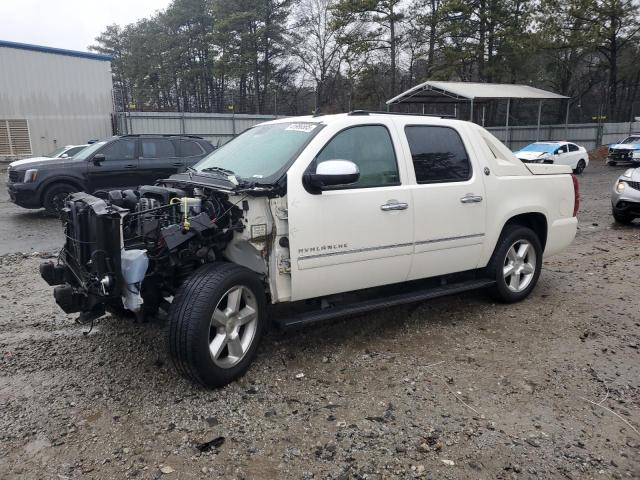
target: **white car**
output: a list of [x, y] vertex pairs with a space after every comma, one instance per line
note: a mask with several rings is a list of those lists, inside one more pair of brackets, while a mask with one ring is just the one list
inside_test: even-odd
[[620, 143], [609, 145], [608, 151], [607, 164], [612, 166], [617, 164], [619, 162], [629, 162], [636, 167], [640, 165], [640, 134], [633, 134], [618, 142]]
[[68, 145], [59, 148], [48, 154], [41, 157], [33, 157], [15, 161], [9, 164], [11, 168], [19, 166], [26, 165], [30, 163], [38, 163], [43, 161], [61, 158], [70, 158], [74, 156], [78, 153], [85, 148], [89, 146], [87, 143], [82, 145]]
[[570, 166], [575, 174], [581, 174], [589, 162], [589, 158], [587, 150], [583, 147], [570, 142], [562, 141], [550, 141], [548, 142], [537, 142], [530, 144], [514, 153], [521, 161], [531, 163], [544, 163], [564, 165]]
[[543, 257], [565, 250], [572, 242], [577, 230], [578, 184], [567, 165], [523, 164], [489, 132], [475, 123], [434, 117], [357, 111], [347, 114], [285, 118], [254, 126], [206, 157], [188, 171], [135, 190], [101, 192], [100, 198], [84, 193], [71, 194], [62, 213], [67, 241], [57, 261], [41, 264], [41, 275], [54, 289], [55, 300], [66, 313], [79, 312], [82, 322], [91, 322], [108, 309], [150, 314], [172, 302], [169, 308], [169, 347], [177, 370], [194, 381], [212, 387], [224, 385], [244, 374], [254, 357], [268, 318], [284, 329], [484, 287], [502, 302], [517, 302], [529, 296], [540, 275]]

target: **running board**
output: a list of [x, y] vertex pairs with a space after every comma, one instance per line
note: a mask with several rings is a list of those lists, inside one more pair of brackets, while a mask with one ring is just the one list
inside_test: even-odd
[[308, 326], [328, 320], [358, 315], [372, 311], [405, 304], [414, 303], [473, 290], [489, 287], [495, 285], [495, 280], [484, 279], [460, 282], [442, 286], [408, 292], [375, 299], [317, 310], [284, 318], [273, 319], [275, 325], [282, 330], [289, 330]]

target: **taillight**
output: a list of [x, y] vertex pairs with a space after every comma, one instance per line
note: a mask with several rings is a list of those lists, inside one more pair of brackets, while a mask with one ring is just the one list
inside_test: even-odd
[[571, 177], [572, 177], [574, 192], [574, 200], [573, 217], [576, 217], [578, 212], [580, 203], [579, 190], [579, 185], [578, 180], [576, 176], [572, 174]]

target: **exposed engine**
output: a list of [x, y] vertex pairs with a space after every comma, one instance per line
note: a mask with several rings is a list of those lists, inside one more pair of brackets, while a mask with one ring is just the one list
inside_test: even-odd
[[203, 264], [222, 258], [222, 252], [231, 240], [235, 231], [243, 231], [242, 209], [229, 201], [227, 194], [211, 188], [190, 186], [182, 189], [159, 186], [143, 186], [136, 190], [115, 190], [93, 194], [77, 193], [70, 196], [61, 216], [65, 226], [66, 243], [61, 253], [60, 264], [46, 263], [41, 266], [41, 275], [51, 285], [57, 285], [54, 295], [58, 304], [68, 313], [80, 311], [87, 320], [102, 315], [105, 307], [123, 308], [138, 313], [153, 313], [165, 297], [173, 296], [177, 289], [192, 272]]

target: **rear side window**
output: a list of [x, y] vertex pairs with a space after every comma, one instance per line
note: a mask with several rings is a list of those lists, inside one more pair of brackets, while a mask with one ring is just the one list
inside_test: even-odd
[[72, 157], [78, 153], [85, 148], [87, 147], [83, 146], [78, 146], [80, 147], [75, 147], [70, 149], [65, 152], [68, 156], [68, 157]]
[[104, 155], [106, 161], [121, 160], [133, 160], [135, 157], [135, 147], [136, 145], [135, 140], [129, 139], [121, 139], [106, 145], [99, 153]]
[[314, 162], [315, 165], [325, 160], [350, 160], [358, 166], [361, 176], [357, 182], [341, 188], [362, 188], [399, 185], [400, 181], [395, 153], [390, 135], [386, 127], [379, 125], [366, 125], [349, 128], [340, 132], [327, 143]]
[[205, 152], [202, 146], [198, 142], [191, 140], [179, 140], [180, 157], [186, 157], [197, 156], [201, 155]]
[[579, 147], [573, 144], [569, 144], [569, 150], [570, 152], [574, 152], [579, 151]]
[[176, 157], [175, 148], [173, 144], [170, 140], [142, 139], [142, 157], [147, 158], [167, 158]]
[[405, 130], [411, 153], [417, 182], [421, 184], [428, 183], [458, 182], [469, 180], [472, 172], [470, 162], [462, 140], [457, 132], [453, 128], [433, 126], [406, 126]]

